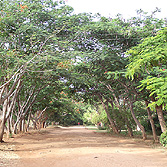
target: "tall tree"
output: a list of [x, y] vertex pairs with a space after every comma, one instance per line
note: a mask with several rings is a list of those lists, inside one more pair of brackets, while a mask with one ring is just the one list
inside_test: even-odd
[[167, 65], [167, 52], [166, 48], [167, 44], [166, 42], [167, 38], [167, 29], [165, 28], [159, 32], [155, 37], [149, 37], [145, 39], [142, 43], [133, 48], [127, 52], [128, 55], [132, 55], [129, 57], [130, 61], [127, 71], [127, 75], [133, 79], [137, 77], [141, 78], [141, 90], [144, 89], [149, 92], [149, 95], [152, 101], [153, 102], [148, 105], [150, 108], [151, 106], [155, 108], [157, 112], [162, 132], [166, 131], [166, 124], [163, 115], [163, 108], [166, 108], [167, 98], [166, 99], [167, 91], [166, 87], [167, 79], [166, 71]]

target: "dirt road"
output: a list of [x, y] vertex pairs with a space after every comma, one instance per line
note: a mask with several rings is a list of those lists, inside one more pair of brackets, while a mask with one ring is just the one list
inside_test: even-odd
[[30, 134], [19, 136], [13, 139], [10, 139], [10, 143], [0, 144], [0, 157], [2, 155], [5, 157], [0, 159], [0, 167], [54, 167], [120, 167], [167, 167], [167, 153], [162, 149], [152, 148], [148, 143], [137, 140], [120, 137], [112, 136], [108, 134], [100, 133], [95, 133], [94, 131], [88, 130], [82, 127], [78, 127], [60, 128], [51, 127], [41, 131], [38, 133], [31, 132]]

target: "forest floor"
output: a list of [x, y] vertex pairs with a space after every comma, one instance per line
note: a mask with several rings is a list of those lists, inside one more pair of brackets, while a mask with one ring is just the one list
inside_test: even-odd
[[118, 136], [107, 133], [99, 133], [93, 130], [89, 130], [81, 126], [74, 127], [49, 127], [45, 129], [38, 131], [31, 131], [25, 134], [21, 134], [7, 140], [5, 140], [5, 143], [0, 143], [0, 167], [104, 167], [167, 167], [167, 154], [166, 150], [162, 148], [159, 144], [154, 144], [149, 140], [143, 142], [143, 140], [139, 139], [123, 137]]

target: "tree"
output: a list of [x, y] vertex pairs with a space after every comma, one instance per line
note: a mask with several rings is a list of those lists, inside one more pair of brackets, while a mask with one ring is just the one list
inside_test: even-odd
[[[5, 123], [10, 115], [15, 110], [19, 108], [23, 110], [17, 110], [23, 113], [19, 119], [20, 122], [29, 113], [32, 106], [40, 99], [45, 98], [44, 92], [48, 90], [49, 91], [48, 87], [52, 85], [57, 81], [63, 80], [69, 68], [68, 60], [72, 60], [67, 53], [71, 50], [71, 42], [76, 38], [78, 27], [88, 21], [87, 16], [82, 15], [70, 15], [74, 10], [70, 7], [50, 0], [44, 1], [43, 0], [37, 1], [26, 0], [20, 1], [10, 1], [2, 0], [0, 8], [0, 33], [1, 47], [0, 51], [1, 55], [0, 62], [1, 67], [0, 76], [0, 104], [3, 106], [0, 112], [2, 116], [0, 139], [2, 141]], [[45, 84], [42, 83], [42, 79], [45, 80]], [[23, 96], [27, 96], [24, 100]], [[63, 61], [63, 64], [60, 66]]]
[[167, 98], [167, 91], [166, 87], [167, 79], [166, 71], [167, 65], [167, 53], [166, 49], [167, 43], [166, 44], [167, 36], [167, 30], [165, 27], [163, 30], [159, 31], [155, 37], [149, 37], [145, 39], [142, 43], [131, 49], [127, 52], [128, 55], [132, 55], [129, 57], [130, 62], [127, 69], [127, 76], [134, 78], [137, 77], [141, 78], [141, 90], [145, 89], [145, 90], [149, 92], [149, 95], [152, 101], [152, 103], [148, 105], [149, 107], [153, 106], [156, 109], [161, 127], [163, 133], [166, 129], [166, 124], [163, 115], [163, 111], [161, 110], [166, 108]]
[[[77, 80], [73, 79], [75, 83], [75, 89], [77, 89], [87, 96], [86, 98], [94, 99], [98, 99], [91, 96], [95, 96], [100, 95], [101, 102], [104, 102], [101, 97], [109, 98], [109, 96], [118, 107], [114, 98], [119, 99], [118, 101], [124, 100], [131, 111], [131, 113], [136, 122], [143, 132], [143, 138], [146, 139], [146, 134], [144, 128], [137, 119], [133, 110], [133, 105], [137, 100], [141, 100], [142, 94], [138, 91], [137, 86], [139, 85], [139, 81], [137, 79], [133, 82], [125, 78], [125, 68], [128, 63], [128, 59], [125, 53], [128, 49], [140, 43], [141, 40], [149, 36], [155, 36], [157, 30], [164, 25], [163, 20], [156, 19], [153, 15], [147, 16], [141, 9], [139, 12], [140, 17], [136, 18], [132, 18], [126, 22], [118, 15], [117, 18], [111, 19], [100, 17], [99, 21], [93, 22], [91, 24], [87, 24], [81, 31], [85, 30], [81, 38], [77, 38], [77, 43], [78, 45], [74, 48], [80, 52], [76, 52], [81, 59], [81, 63], [75, 66], [75, 71], [72, 75], [73, 78], [77, 78]], [[110, 93], [106, 90], [106, 86], [110, 87]], [[119, 106], [120, 113], [122, 107]], [[103, 105], [105, 109], [107, 107]], [[103, 83], [103, 86], [100, 84]]]

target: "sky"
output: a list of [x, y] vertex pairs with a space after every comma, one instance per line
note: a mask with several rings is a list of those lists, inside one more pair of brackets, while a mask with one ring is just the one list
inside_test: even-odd
[[151, 15], [151, 11], [154, 11], [156, 7], [160, 8], [161, 9], [161, 13], [155, 15], [159, 18], [163, 18], [167, 17], [167, 0], [65, 0], [67, 4], [73, 7], [76, 14], [77, 13], [88, 12], [95, 14], [95, 13], [99, 13], [103, 16], [110, 17], [115, 17], [118, 13], [122, 14], [124, 18], [129, 18], [135, 16], [136, 16], [136, 10], [142, 9], [143, 10], [146, 12], [149, 12]]

